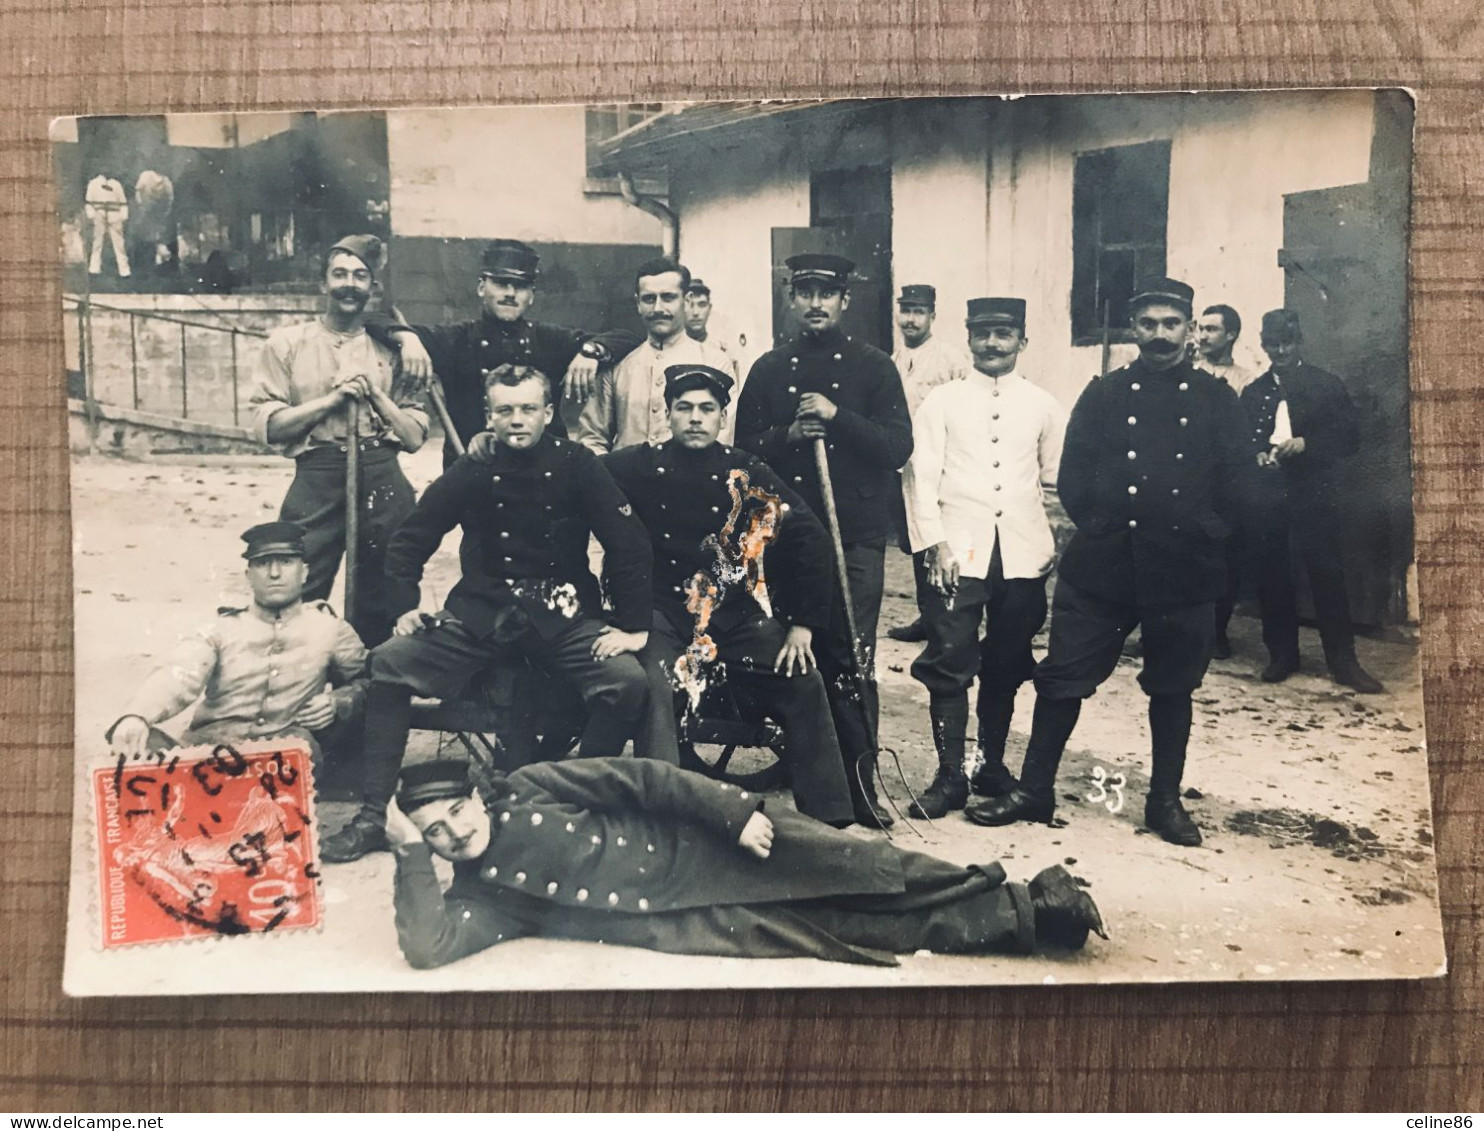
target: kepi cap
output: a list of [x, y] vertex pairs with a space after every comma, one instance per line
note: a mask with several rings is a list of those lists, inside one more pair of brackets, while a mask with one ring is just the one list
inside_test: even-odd
[[790, 280], [791, 284], [809, 281], [827, 282], [843, 288], [848, 286], [850, 276], [855, 268], [855, 262], [843, 256], [819, 253], [802, 253], [788, 258], [785, 262], [791, 273]]
[[1026, 301], [1020, 298], [1008, 297], [982, 297], [969, 300], [967, 304], [966, 326], [971, 327], [982, 325], [1002, 325], [1013, 326], [1024, 332], [1026, 315]]
[[1301, 332], [1299, 316], [1295, 311], [1285, 308], [1279, 308], [1265, 313], [1262, 318], [1260, 332], [1262, 336], [1288, 339], [1300, 336]]
[[1182, 309], [1189, 315], [1193, 312], [1194, 289], [1182, 281], [1166, 277], [1146, 277], [1138, 282], [1130, 299], [1128, 308], [1131, 314], [1140, 307], [1152, 303], [1162, 303], [1176, 306]]
[[537, 252], [522, 241], [510, 239], [497, 239], [486, 245], [481, 258], [481, 274], [497, 279], [526, 283], [535, 283], [540, 258]]
[[296, 523], [284, 521], [275, 521], [255, 525], [240, 535], [246, 546], [242, 556], [249, 561], [269, 555], [305, 557], [304, 528]]
[[705, 389], [714, 393], [724, 408], [730, 403], [732, 389], [735, 383], [731, 375], [713, 367], [701, 364], [680, 364], [667, 367], [665, 371], [665, 398], [667, 404], [683, 393], [700, 389]]
[[440, 759], [406, 766], [400, 774], [401, 784], [397, 794], [397, 803], [404, 813], [409, 813], [416, 808], [434, 801], [470, 796], [473, 790], [469, 762], [457, 759]]
[[685, 289], [685, 295], [698, 295], [703, 294], [708, 296], [712, 293], [709, 287], [701, 278], [693, 278]]
[[902, 286], [900, 295], [897, 300], [898, 305], [922, 305], [931, 308], [935, 308], [936, 300], [936, 290], [932, 285], [922, 284], [908, 284]]

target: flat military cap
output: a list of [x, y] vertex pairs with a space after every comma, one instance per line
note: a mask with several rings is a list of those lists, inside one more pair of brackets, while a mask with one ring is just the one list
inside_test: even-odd
[[1009, 297], [983, 297], [969, 300], [967, 304], [966, 326], [971, 327], [981, 325], [998, 325], [1013, 326], [1024, 332], [1026, 321], [1026, 303], [1024, 299]]
[[527, 283], [533, 283], [537, 275], [539, 256], [531, 247], [521, 241], [509, 239], [498, 239], [489, 243], [484, 250], [481, 262], [481, 274], [496, 279]]
[[296, 523], [284, 521], [274, 521], [253, 526], [241, 535], [246, 547], [242, 556], [249, 561], [259, 557], [274, 555], [303, 557], [305, 553], [303, 527]]
[[1260, 333], [1262, 337], [1269, 337], [1284, 340], [1295, 339], [1301, 335], [1300, 321], [1297, 312], [1286, 308], [1279, 308], [1265, 313], [1262, 318]]
[[701, 278], [693, 278], [685, 289], [685, 295], [711, 295], [711, 289]]
[[457, 759], [441, 759], [405, 766], [401, 773], [401, 784], [397, 796], [397, 803], [404, 813], [409, 813], [416, 808], [435, 801], [470, 796], [473, 790], [469, 762]]
[[735, 383], [731, 375], [712, 367], [700, 364], [680, 364], [667, 367], [665, 371], [665, 397], [667, 404], [682, 393], [703, 389], [713, 392], [724, 408], [730, 403], [732, 389]]
[[337, 253], [345, 253], [359, 258], [374, 276], [382, 268], [384, 257], [384, 245], [380, 238], [371, 234], [355, 234], [343, 237], [332, 246], [327, 254], [327, 258]]
[[805, 253], [789, 257], [785, 262], [791, 273], [790, 283], [795, 284], [807, 281], [820, 281], [834, 284], [843, 288], [848, 285], [850, 276], [855, 268], [854, 262], [842, 256], [816, 253]]
[[920, 305], [935, 309], [936, 299], [936, 291], [933, 286], [924, 284], [909, 284], [903, 286], [897, 301], [899, 305]]
[[1129, 308], [1131, 312], [1146, 304], [1161, 303], [1172, 305], [1182, 309], [1189, 315], [1193, 311], [1194, 289], [1182, 281], [1166, 277], [1148, 277], [1139, 281], [1129, 301]]

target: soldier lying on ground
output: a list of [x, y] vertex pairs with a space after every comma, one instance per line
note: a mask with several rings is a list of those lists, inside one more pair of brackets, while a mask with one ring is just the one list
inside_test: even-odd
[[[893, 954], [914, 952], [1030, 954], [1046, 946], [1080, 949], [1091, 931], [1107, 938], [1097, 907], [1062, 867], [1046, 868], [1027, 884], [1009, 883], [999, 862], [965, 867], [845, 833], [781, 807], [764, 814], [764, 798], [652, 759], [598, 758], [526, 766], [476, 791], [467, 763], [445, 759], [407, 767], [386, 827], [396, 855], [394, 905], [400, 947], [412, 966], [431, 969], [523, 935], [591, 941], [676, 953], [760, 958], [809, 957], [862, 964], [896, 965]], [[433, 869], [432, 853], [455, 863], [453, 886], [444, 894]]]

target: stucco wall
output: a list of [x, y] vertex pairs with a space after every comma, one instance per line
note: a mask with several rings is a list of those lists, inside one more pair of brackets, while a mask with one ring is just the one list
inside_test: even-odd
[[[1284, 276], [1278, 265], [1284, 193], [1365, 181], [1368, 177], [1374, 97], [1365, 91], [1196, 96], [996, 100], [901, 105], [893, 114], [890, 143], [893, 172], [893, 283], [932, 282], [940, 291], [939, 333], [959, 335], [964, 301], [976, 294], [1019, 294], [1029, 301], [1027, 369], [1069, 406], [1101, 361], [1098, 347], [1072, 347], [1070, 325], [1072, 175], [1077, 152], [1164, 138], [1172, 139], [1167, 268], [1196, 287], [1201, 305], [1225, 302], [1237, 307], [1247, 325], [1237, 356], [1244, 363], [1260, 364], [1256, 330], [1260, 314], [1283, 302]], [[681, 257], [713, 286], [718, 318], [750, 325], [766, 338], [771, 328], [770, 232], [773, 227], [808, 225], [810, 171], [801, 147], [731, 147], [714, 137], [671, 174], [672, 198], [681, 213]], [[1132, 355], [1131, 347], [1115, 347], [1114, 362]]]
[[[1285, 275], [1278, 264], [1285, 193], [1359, 182], [1368, 178], [1373, 119], [1373, 95], [1358, 91], [1212, 96], [1161, 96], [1111, 101], [1078, 97], [1061, 103], [1021, 102], [995, 134], [991, 163], [988, 290], [1025, 295], [1030, 304], [1028, 332], [1033, 342], [1025, 364], [1068, 405], [1098, 367], [1100, 347], [1072, 347], [1070, 329], [1072, 177], [1077, 152], [1160, 139], [1172, 139], [1167, 244], [1169, 273], [1195, 286], [1198, 306], [1225, 302], [1235, 307], [1245, 320], [1236, 358], [1246, 364], [1263, 365], [1256, 330], [1262, 312], [1283, 304]], [[1132, 347], [1115, 347], [1115, 363], [1132, 355]]]
[[394, 234], [401, 236], [486, 239], [505, 236], [535, 242], [659, 245], [660, 223], [616, 197], [584, 194], [585, 171], [584, 108], [579, 106], [485, 108], [462, 110], [402, 110], [386, 112]]

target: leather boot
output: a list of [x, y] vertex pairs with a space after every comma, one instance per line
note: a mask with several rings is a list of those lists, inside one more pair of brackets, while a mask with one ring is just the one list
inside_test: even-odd
[[930, 720], [939, 763], [937, 772], [931, 784], [917, 798], [907, 812], [912, 818], [936, 819], [965, 807], [970, 789], [963, 768], [968, 714], [967, 694], [961, 694], [951, 697], [933, 697], [930, 701]]
[[860, 756], [853, 767], [847, 767], [848, 786], [852, 801], [856, 823], [866, 827], [886, 829], [895, 823], [889, 811], [879, 803], [875, 788], [875, 780], [877, 769], [877, 754], [873, 752]]
[[977, 707], [978, 723], [978, 748], [983, 761], [970, 780], [971, 791], [977, 796], [998, 797], [1006, 795], [1018, 786], [1018, 781], [1004, 764], [1004, 753], [1014, 709], [1015, 693], [1000, 692], [989, 694], [981, 693]]
[[1104, 939], [1109, 937], [1097, 907], [1088, 893], [1079, 887], [1064, 867], [1056, 865], [1039, 873], [1027, 884], [1034, 913], [1036, 945], [1051, 944], [1076, 950], [1084, 947], [1089, 931]]
[[894, 627], [887, 630], [887, 636], [894, 640], [909, 643], [924, 643], [927, 639], [927, 632], [920, 615], [910, 624]]
[[1081, 699], [1053, 699], [1037, 696], [1031, 736], [1022, 770], [1020, 785], [1005, 796], [976, 801], [966, 808], [966, 817], [974, 823], [994, 827], [1022, 821], [1049, 822], [1053, 817], [1055, 806], [1055, 779], [1062, 755], [1080, 714]]
[[1191, 697], [1184, 695], [1151, 695], [1149, 713], [1152, 742], [1152, 769], [1145, 811], [1145, 824], [1169, 843], [1192, 847], [1202, 844], [1201, 831], [1184, 809], [1180, 799], [1180, 791], [1192, 719]]
[[337, 832], [323, 838], [320, 847], [320, 855], [323, 862], [329, 864], [350, 863], [376, 851], [388, 851], [390, 846], [383, 826], [363, 812], [358, 814]]

